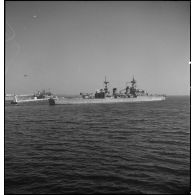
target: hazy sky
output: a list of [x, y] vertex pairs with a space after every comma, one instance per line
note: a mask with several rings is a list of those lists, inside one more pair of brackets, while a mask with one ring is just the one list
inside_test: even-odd
[[95, 92], [96, 89], [103, 87], [103, 82], [105, 74], [110, 82], [110, 89], [114, 87], [121, 89], [125, 87], [125, 83], [131, 80], [134, 74], [138, 88], [144, 89], [151, 93], [164, 93], [170, 95], [184, 95], [189, 94], [190, 86], [190, 2], [174, 1], [167, 2], [167, 1], [158, 2], [150, 1], [143, 2], [130, 1], [123, 2], [119, 1], [107, 2], [59, 2], [43, 1], [37, 2], [29, 1], [13, 2], [5, 2], [6, 6], [6, 41], [5, 78], [5, 89], [6, 93], [32, 93], [38, 90], [51, 88], [51, 92], [63, 94], [78, 94], [81, 92]]

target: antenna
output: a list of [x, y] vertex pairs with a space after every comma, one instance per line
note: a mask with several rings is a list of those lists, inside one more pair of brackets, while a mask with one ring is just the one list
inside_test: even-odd
[[106, 81], [106, 75], [105, 78], [105, 82], [104, 80], [105, 85], [106, 85], [110, 82]]

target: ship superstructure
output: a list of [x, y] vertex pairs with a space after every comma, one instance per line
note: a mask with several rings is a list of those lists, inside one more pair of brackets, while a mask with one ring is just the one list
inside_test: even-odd
[[105, 76], [104, 86], [105, 84], [104, 89], [100, 89], [96, 90], [95, 94], [93, 96], [93, 93], [80, 93], [81, 97], [85, 99], [96, 99], [113, 98], [136, 98], [138, 96], [148, 96], [148, 93], [143, 90], [139, 89], [136, 88], [136, 83], [137, 83], [134, 77], [134, 75], [132, 81], [128, 82], [126, 82], [126, 87], [118, 92], [117, 88], [113, 88], [112, 91], [112, 95], [108, 88], [108, 83], [110, 82], [106, 80], [106, 78]]

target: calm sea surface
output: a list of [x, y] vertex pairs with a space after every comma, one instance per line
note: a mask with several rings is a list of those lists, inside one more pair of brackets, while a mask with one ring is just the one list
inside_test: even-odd
[[54, 106], [44, 105], [12, 105], [6, 102], [5, 105], [5, 193], [32, 193], [37, 194], [62, 193], [133, 193], [163, 193], [188, 193], [190, 189], [190, 97], [168, 97], [166, 101], [158, 102], [124, 103], [112, 104], [70, 105], [58, 105]]

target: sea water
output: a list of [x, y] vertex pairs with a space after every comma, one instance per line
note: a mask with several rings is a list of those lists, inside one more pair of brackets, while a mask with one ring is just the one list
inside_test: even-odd
[[53, 193], [135, 193], [163, 193], [189, 193], [191, 176], [190, 171], [190, 99], [188, 96], [168, 97], [165, 101], [155, 102], [123, 103], [113, 104], [104, 104], [60, 105], [50, 106], [47, 104], [38, 104], [30, 105], [26, 104], [14, 105], [5, 101], [5, 193], [32, 193], [37, 194], [42, 193], [46, 194]]

